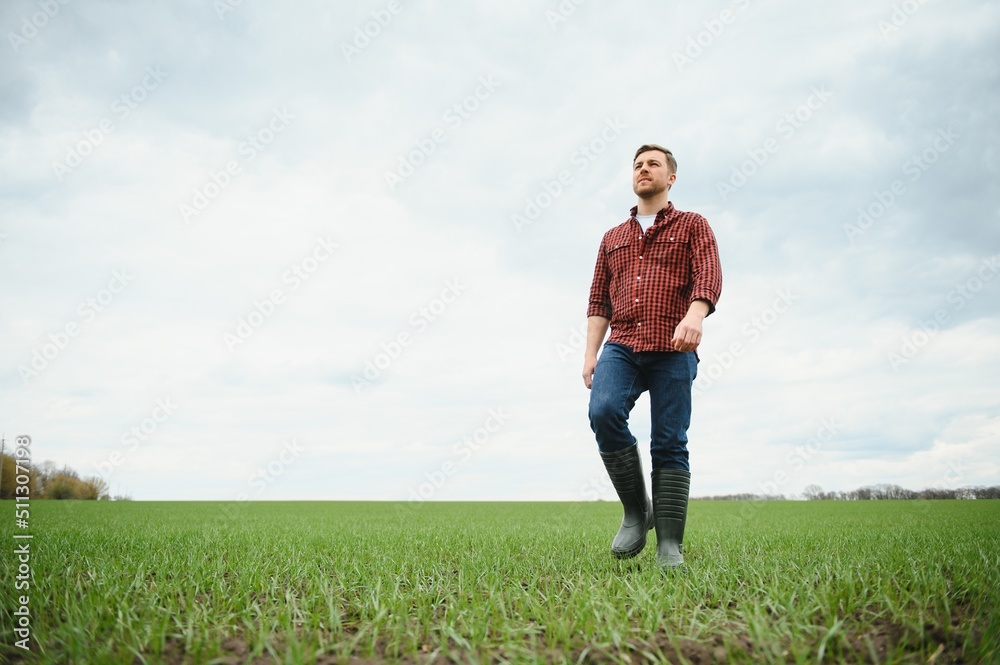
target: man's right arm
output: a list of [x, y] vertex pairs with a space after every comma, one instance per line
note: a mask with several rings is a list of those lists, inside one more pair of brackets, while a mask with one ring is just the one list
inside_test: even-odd
[[587, 388], [591, 388], [593, 375], [597, 361], [597, 354], [609, 328], [612, 311], [610, 292], [611, 272], [605, 251], [603, 238], [595, 266], [594, 274], [589, 296], [588, 313], [588, 328], [583, 375], [584, 382]]
[[592, 386], [593, 376], [597, 362], [597, 354], [609, 328], [610, 320], [601, 316], [589, 316], [583, 375], [585, 385], [589, 390]]

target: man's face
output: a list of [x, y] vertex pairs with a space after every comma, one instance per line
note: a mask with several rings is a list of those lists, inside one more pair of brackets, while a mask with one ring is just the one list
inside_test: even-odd
[[661, 150], [650, 150], [637, 155], [633, 165], [633, 191], [641, 198], [653, 198], [667, 190], [676, 181], [676, 174], [672, 173], [666, 161], [666, 156]]

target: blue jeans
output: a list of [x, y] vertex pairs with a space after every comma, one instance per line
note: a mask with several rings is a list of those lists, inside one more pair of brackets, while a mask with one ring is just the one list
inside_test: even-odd
[[615, 452], [635, 444], [636, 440], [628, 429], [628, 417], [638, 397], [645, 391], [649, 391], [651, 410], [651, 456], [653, 469], [662, 468], [690, 471], [689, 463], [687, 430], [690, 424], [692, 384], [697, 375], [697, 357], [695, 352], [633, 352], [630, 347], [615, 343], [605, 343], [593, 376], [589, 407], [589, 419], [601, 452]]

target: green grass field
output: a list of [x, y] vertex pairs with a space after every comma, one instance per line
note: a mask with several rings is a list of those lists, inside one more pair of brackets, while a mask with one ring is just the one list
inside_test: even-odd
[[228, 663], [523, 662], [1000, 663], [1000, 501], [790, 502], [691, 502], [685, 540], [686, 571], [665, 573], [654, 566], [655, 536], [636, 560], [616, 561], [608, 552], [621, 513], [618, 503], [430, 503], [415, 507], [393, 503], [225, 503], [49, 502], [31, 504], [31, 653], [12, 647], [16, 568], [13, 502], [3, 502], [2, 539], [3, 661], [35, 663]]

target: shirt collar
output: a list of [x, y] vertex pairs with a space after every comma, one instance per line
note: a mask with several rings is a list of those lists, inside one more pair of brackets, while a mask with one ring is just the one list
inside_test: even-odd
[[[657, 212], [656, 217], [653, 224], [654, 226], [662, 221], [675, 210], [672, 202], [668, 202], [668, 204]], [[638, 206], [633, 206], [630, 211], [630, 220], [637, 218]]]

